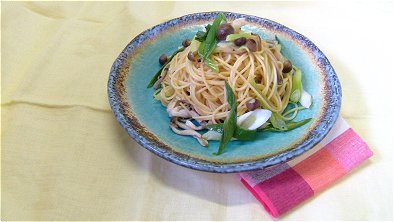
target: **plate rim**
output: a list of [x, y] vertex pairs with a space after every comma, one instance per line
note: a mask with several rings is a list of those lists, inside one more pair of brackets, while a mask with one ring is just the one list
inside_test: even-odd
[[[311, 41], [303, 35], [275, 21], [252, 15], [230, 12], [217, 11], [211, 12], [203, 12], [188, 14], [175, 18], [169, 20], [154, 26], [142, 32], [131, 40], [122, 51], [116, 59], [111, 67], [107, 87], [108, 98], [112, 110], [117, 120], [130, 136], [142, 146], [162, 158], [179, 165], [189, 168], [202, 171], [220, 173], [232, 173], [260, 169], [286, 162], [300, 155], [316, 146], [328, 133], [332, 128], [339, 115], [342, 97], [342, 90], [339, 80], [335, 71], [328, 59], [320, 49]], [[227, 17], [239, 18], [244, 17], [254, 21], [252, 23], [267, 23], [280, 28], [278, 31], [284, 32], [295, 38], [304, 44], [319, 56], [318, 62], [325, 69], [324, 72], [331, 88], [327, 89], [328, 94], [335, 94], [328, 96], [328, 101], [327, 108], [323, 114], [320, 123], [316, 125], [310, 133], [313, 137], [308, 137], [294, 148], [272, 156], [258, 160], [238, 163], [220, 163], [201, 160], [184, 155], [180, 156], [171, 150], [165, 150], [154, 143], [151, 139], [139, 134], [135, 128], [135, 124], [131, 123], [123, 111], [126, 105], [122, 103], [119, 93], [116, 88], [116, 84], [119, 76], [119, 71], [125, 64], [129, 62], [127, 59], [129, 54], [138, 47], [141, 42], [148, 40], [146, 36], [152, 32], [160, 32], [170, 27], [193, 17], [203, 20], [208, 20], [204, 17], [209, 17], [216, 16], [219, 12], [223, 12]], [[321, 129], [322, 123], [325, 127]]]

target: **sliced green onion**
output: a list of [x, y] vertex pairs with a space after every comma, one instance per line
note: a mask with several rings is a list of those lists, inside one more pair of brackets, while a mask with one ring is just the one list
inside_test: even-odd
[[279, 52], [281, 52], [282, 48], [282, 44], [283, 45], [280, 39], [275, 35], [275, 39], [277, 42], [276, 47], [277, 47]]
[[219, 124], [206, 125], [204, 128], [209, 130], [210, 131], [215, 131], [219, 133], [223, 133], [223, 123], [217, 123]]
[[[207, 32], [207, 34], [205, 40], [200, 45], [198, 49], [198, 53], [200, 57], [200, 59], [201, 57], [206, 65], [206, 60], [211, 57], [210, 56], [215, 49], [217, 45], [218, 41], [216, 37], [216, 33], [218, 28], [220, 24], [223, 20], [226, 21], [225, 17], [223, 13], [219, 13], [215, 19], [212, 25]], [[215, 63], [213, 60], [209, 60], [207, 66], [211, 69], [216, 72], [218, 72], [218, 68], [216, 69]]]
[[300, 100], [302, 91], [302, 74], [300, 69], [296, 68], [296, 70], [294, 74], [293, 73], [292, 82], [292, 88], [290, 97], [290, 101], [296, 103]]
[[249, 38], [252, 36], [251, 32], [242, 32], [235, 34], [231, 34], [226, 37], [226, 41], [233, 41], [237, 39], [242, 37]]
[[223, 131], [218, 151], [213, 154], [218, 155], [219, 155], [223, 152], [225, 147], [229, 142], [233, 136], [237, 125], [236, 124], [237, 105], [235, 96], [231, 88], [228, 84], [226, 80], [225, 82], [225, 86], [228, 104], [229, 104], [230, 110], [229, 114], [225, 120], [223, 126]]
[[[233, 138], [235, 138], [239, 140], [255, 140], [257, 135], [257, 130], [248, 130], [237, 126], [234, 133]], [[208, 125], [204, 127], [210, 131], [214, 131], [221, 134], [223, 133], [223, 123], [219, 123], [219, 124]]]
[[218, 63], [214, 63], [216, 62], [210, 58], [206, 58], [204, 62], [207, 67], [208, 67], [213, 71], [217, 73], [219, 72], [219, 68], [217, 64]]
[[154, 99], [159, 100], [160, 100], [160, 96], [161, 98], [160, 93], [162, 89], [163, 88], [158, 88], [160, 89], [155, 90], [153, 94]]
[[200, 42], [206, 41], [205, 40], [210, 29], [212, 25], [210, 24], [209, 24], [205, 27], [205, 31], [198, 31], [196, 34], [195, 39]]
[[282, 45], [281, 44], [277, 44], [276, 46], [278, 51], [280, 52], [282, 48]]
[[189, 47], [190, 47], [190, 51], [192, 52], [196, 52], [198, 49], [201, 43], [201, 41], [200, 43], [197, 39], [196, 41], [196, 38], [193, 38]]
[[255, 140], [257, 135], [257, 130], [249, 130], [239, 127], [237, 127], [234, 134], [234, 138], [241, 140]]
[[284, 120], [282, 118], [278, 113], [272, 113], [271, 117], [270, 118], [271, 124], [272, 122], [273, 127], [279, 130], [286, 130], [288, 129], [286, 124]]
[[282, 45], [281, 41], [275, 34], [275, 39], [278, 43], [278, 44]]
[[278, 132], [282, 132], [289, 131], [304, 125], [309, 122], [312, 118], [308, 118], [297, 122], [288, 122], [286, 123], [287, 129], [285, 130], [281, 130], [276, 128], [272, 126], [268, 126], [268, 127], [262, 129], [258, 129], [258, 131], [263, 131]]

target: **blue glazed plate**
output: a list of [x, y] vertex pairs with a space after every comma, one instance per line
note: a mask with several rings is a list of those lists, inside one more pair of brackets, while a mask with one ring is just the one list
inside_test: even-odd
[[108, 84], [108, 92], [110, 105], [118, 121], [133, 139], [147, 149], [161, 157], [174, 163], [197, 170], [226, 173], [231, 172], [238, 172], [263, 168], [287, 161], [311, 149], [325, 137], [338, 117], [341, 103], [341, 87], [335, 71], [324, 54], [308, 39], [302, 35], [276, 22], [255, 16], [226, 12], [225, 16], [229, 21], [243, 17], [250, 23], [242, 29], [256, 33], [265, 39], [273, 39], [276, 34], [282, 42], [282, 53], [303, 71], [303, 88], [313, 96], [313, 103], [310, 109], [299, 112], [296, 120], [304, 119], [310, 117], [314, 118], [308, 124], [288, 132], [274, 133], [268, 132], [260, 133], [256, 141], [232, 141], [227, 145], [224, 153], [218, 156], [213, 154], [219, 146], [218, 142], [210, 142], [208, 148], [202, 147], [193, 137], [181, 136], [173, 133], [169, 127], [169, 118], [165, 108], [159, 101], [154, 100], [152, 96], [154, 89], [146, 87], [152, 77], [160, 67], [158, 63], [158, 59], [162, 53], [172, 54], [186, 37], [191, 39], [198, 30], [204, 30], [204, 25], [212, 23], [218, 12], [209, 12], [186, 15], [160, 24], [145, 31], [133, 39], [126, 47], [115, 61], [111, 69]]

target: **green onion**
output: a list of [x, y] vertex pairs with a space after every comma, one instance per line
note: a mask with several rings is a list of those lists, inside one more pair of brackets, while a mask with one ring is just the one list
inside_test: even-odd
[[278, 44], [282, 45], [282, 44], [279, 38], [275, 35], [275, 39], [278, 43]]
[[278, 49], [279, 53], [280, 52], [282, 48], [282, 44], [278, 37], [275, 35], [275, 40], [277, 41], [277, 45], [276, 45]]
[[287, 130], [287, 126], [285, 122], [282, 118], [278, 113], [275, 113], [273, 112], [270, 118], [270, 122], [272, 123], [273, 127], [279, 130], [283, 130], [281, 131]]
[[215, 131], [219, 133], [223, 133], [223, 123], [217, 123], [219, 124], [206, 125], [204, 128], [209, 130], [210, 131]]
[[276, 46], [278, 51], [280, 52], [282, 48], [282, 45], [281, 44], [277, 44]]
[[192, 38], [194, 39], [191, 41], [190, 47], [190, 51], [192, 52], [196, 52], [198, 49], [201, 43], [201, 41], [200, 43], [197, 39], [196, 41], [196, 38]]
[[257, 135], [257, 130], [248, 130], [237, 126], [234, 134], [234, 138], [241, 140], [255, 140]]
[[182, 47], [175, 51], [167, 61], [157, 72], [150, 81], [148, 85], [147, 84], [147, 88], [151, 88], [155, 83], [160, 75], [165, 66], [170, 62], [177, 53], [184, 51], [185, 48]]
[[[255, 140], [257, 135], [257, 130], [249, 130], [242, 128], [237, 125], [234, 133], [233, 137], [239, 140]], [[221, 123], [217, 124], [209, 125], [205, 126], [205, 129], [207, 129], [211, 131], [215, 131], [219, 133], [223, 133], [223, 123]]]
[[217, 64], [210, 58], [206, 58], [204, 62], [206, 66], [210, 68], [211, 70], [215, 72], [219, 72], [219, 68]]
[[[294, 65], [292, 66], [295, 67], [295, 69], [295, 73], [293, 74], [292, 81], [292, 88], [290, 96], [290, 101], [296, 103], [300, 100], [302, 92], [302, 74], [301, 70], [297, 68]], [[279, 50], [281, 50], [282, 46], [281, 40], [275, 35], [275, 40], [278, 42], [279, 46]]]
[[[198, 52], [199, 56], [204, 60], [204, 64], [205, 62], [210, 56], [215, 49], [217, 45], [218, 41], [216, 37], [216, 33], [219, 26], [221, 22], [226, 20], [224, 15], [223, 13], [219, 13], [215, 19], [212, 25], [207, 32], [206, 38], [205, 39], [199, 47]], [[213, 70], [213, 71], [218, 72], [218, 69], [215, 68], [214, 61], [210, 60], [207, 66]]]
[[212, 25], [210, 24], [208, 24], [205, 28], [206, 31], [198, 31], [196, 34], [195, 39], [200, 42], [206, 41], [205, 40], [210, 29]]
[[300, 100], [302, 91], [302, 76], [301, 69], [300, 71], [297, 67], [296, 70], [294, 74], [293, 73], [292, 82], [292, 88], [290, 97], [290, 101], [296, 103]]
[[219, 155], [223, 152], [225, 147], [229, 142], [233, 136], [237, 125], [236, 124], [237, 105], [235, 96], [231, 88], [225, 80], [225, 85], [228, 104], [229, 104], [230, 110], [229, 114], [225, 120], [223, 126], [223, 131], [218, 151], [213, 154], [218, 155]]
[[287, 129], [285, 130], [281, 130], [276, 128], [272, 126], [267, 127], [267, 128], [260, 129], [257, 131], [263, 131], [278, 132], [282, 132], [289, 131], [304, 125], [309, 122], [312, 118], [308, 118], [297, 122], [288, 122], [286, 123]]
[[163, 88], [158, 88], [160, 89], [155, 90], [153, 94], [154, 99], [159, 100], [160, 100], [160, 93], [162, 89]]
[[233, 41], [237, 39], [242, 37], [249, 38], [252, 36], [251, 33], [252, 32], [242, 32], [235, 34], [231, 34], [226, 37], [226, 41]]

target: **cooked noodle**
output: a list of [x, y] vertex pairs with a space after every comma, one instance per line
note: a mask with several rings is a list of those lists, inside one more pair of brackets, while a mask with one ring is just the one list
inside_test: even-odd
[[[305, 108], [309, 108], [312, 103], [312, 96], [302, 89], [302, 72], [280, 53], [282, 45], [280, 40], [276, 35], [274, 40], [262, 40], [259, 35], [244, 31], [240, 28], [248, 23], [245, 18], [240, 18], [228, 23], [223, 13], [219, 13], [212, 24], [205, 26], [205, 31], [198, 31], [192, 41], [185, 39], [180, 47], [169, 57], [164, 54], [160, 56], [159, 61], [162, 66], [149, 83], [148, 88], [153, 86], [157, 90], [152, 95], [166, 107], [168, 113], [171, 118], [170, 127], [174, 133], [194, 137], [202, 146], [208, 146], [208, 140], [219, 140], [220, 142], [217, 154], [221, 154], [229, 141], [233, 139], [246, 140], [255, 140], [257, 131], [269, 131], [280, 132], [292, 130], [309, 122], [311, 118], [305, 119], [297, 122], [291, 121], [296, 118], [299, 111]], [[205, 129], [209, 130], [202, 135], [199, 131]]]
[[[228, 104], [225, 97], [224, 82], [227, 81], [231, 87], [237, 100], [237, 117], [249, 111], [245, 105], [252, 99], [258, 99], [263, 107], [277, 113], [282, 113], [288, 105], [291, 91], [292, 79], [290, 73], [282, 73], [284, 59], [275, 43], [268, 42], [259, 39], [261, 43], [260, 51], [252, 52], [246, 47], [242, 47], [235, 49], [228, 45], [223, 47], [219, 46], [212, 54], [212, 59], [218, 64], [219, 72], [217, 73], [205, 66], [203, 62], [199, 61], [192, 62], [188, 58], [190, 47], [179, 53], [169, 62], [162, 73], [167, 72], [161, 83], [162, 90], [159, 93], [157, 98], [160, 99], [163, 105], [167, 106], [167, 110], [172, 117], [192, 118], [201, 123], [212, 124], [223, 122], [225, 119], [229, 110]], [[259, 92], [249, 83], [252, 78], [257, 84]]]

